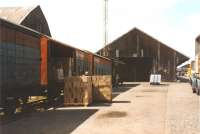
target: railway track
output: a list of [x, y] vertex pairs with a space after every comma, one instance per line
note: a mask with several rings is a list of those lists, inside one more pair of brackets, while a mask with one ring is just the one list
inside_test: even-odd
[[39, 112], [43, 112], [51, 108], [56, 108], [64, 104], [62, 102], [63, 98], [63, 96], [61, 96], [54, 101], [56, 102], [51, 103], [45, 98], [46, 99], [42, 99], [34, 101], [28, 103], [22, 107], [18, 107], [16, 110], [15, 114], [11, 115], [6, 115], [2, 113], [4, 112], [1, 112], [0, 117], [0, 125], [4, 125], [21, 119], [31, 116], [32, 113]]

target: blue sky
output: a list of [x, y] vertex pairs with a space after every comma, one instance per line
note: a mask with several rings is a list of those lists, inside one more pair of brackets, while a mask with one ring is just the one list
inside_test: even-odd
[[[112, 41], [131, 29], [137, 27], [147, 33], [164, 43], [190, 57], [194, 59], [194, 48], [195, 44], [194, 41], [196, 36], [200, 34], [200, 0], [153, 0], [149, 1], [145, 0], [108, 0], [108, 30], [109, 34], [108, 38], [108, 42]], [[103, 47], [103, 0], [56, 0], [58, 1], [50, 0], [0, 0], [0, 6], [23, 6], [40, 5], [46, 17], [50, 27], [51, 32], [54, 38], [79, 48], [89, 50], [94, 52]]]

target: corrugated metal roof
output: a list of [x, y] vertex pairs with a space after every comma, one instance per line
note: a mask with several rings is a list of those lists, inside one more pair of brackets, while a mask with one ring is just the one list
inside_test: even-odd
[[43, 35], [43, 34], [35, 30], [30, 28], [23, 25], [17, 24], [8, 20], [1, 18], [0, 19], [0, 25], [2, 23], [6, 24], [5, 23], [10, 26], [16, 29], [20, 29], [24, 31], [30, 32], [40, 36]]
[[97, 54], [99, 52], [106, 47], [107, 47], [115, 42], [116, 42], [125, 36], [132, 32], [137, 32], [141, 33], [145, 36], [151, 38], [151, 39], [156, 41], [160, 43], [160, 44], [165, 46], [177, 53], [178, 56], [183, 58], [184, 60], [182, 61], [186, 61], [189, 60], [189, 57], [174, 49], [165, 44], [151, 36], [143, 31], [135, 27], [126, 33], [122, 35], [110, 43], [108, 44], [103, 48], [101, 48], [98, 52], [97, 50]]
[[17, 24], [21, 24], [21, 23], [31, 11], [37, 7], [38, 6], [33, 6], [35, 7], [0, 7], [0, 17], [9, 21], [13, 22]]

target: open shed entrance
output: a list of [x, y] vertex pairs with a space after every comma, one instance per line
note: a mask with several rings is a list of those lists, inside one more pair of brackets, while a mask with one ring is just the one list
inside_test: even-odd
[[120, 69], [119, 73], [120, 75], [120, 79], [122, 79], [124, 81], [131, 82], [135, 82], [135, 81], [139, 82], [144, 81], [149, 81], [150, 74], [152, 70], [153, 60], [152, 58], [141, 57], [137, 58], [133, 57], [124, 57], [119, 59], [125, 63], [125, 65], [121, 65], [119, 71]]

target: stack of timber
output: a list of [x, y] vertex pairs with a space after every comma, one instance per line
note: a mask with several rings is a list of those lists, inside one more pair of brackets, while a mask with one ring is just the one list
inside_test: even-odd
[[104, 75], [102, 76], [92, 76], [93, 92], [93, 100], [99, 102], [111, 102], [112, 100], [112, 80], [110, 75]]
[[69, 77], [65, 78], [64, 98], [64, 105], [67, 106], [81, 105], [86, 106], [92, 103], [92, 80], [90, 76], [71, 76], [73, 77]]

